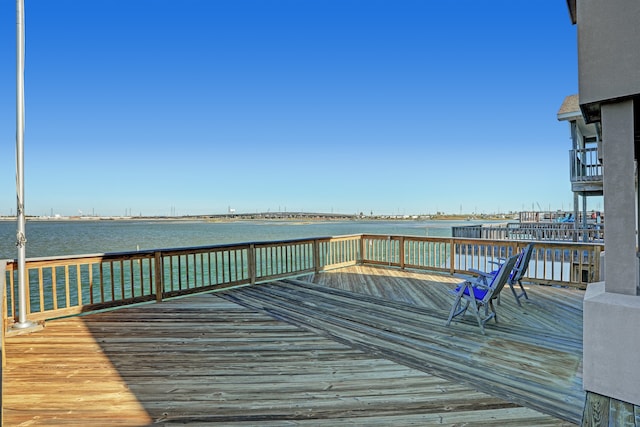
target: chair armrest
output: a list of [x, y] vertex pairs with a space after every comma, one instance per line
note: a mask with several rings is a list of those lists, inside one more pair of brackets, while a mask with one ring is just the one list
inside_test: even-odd
[[454, 276], [454, 277], [466, 282], [473, 283], [476, 281], [477, 281], [478, 277], [474, 276], [466, 275], [456, 273], [452, 275]]
[[[453, 276], [460, 279], [464, 280], [464, 283], [468, 283], [470, 285], [474, 287], [484, 287], [484, 288], [488, 287], [487, 279], [492, 279], [493, 276], [483, 272], [479, 272], [483, 274], [476, 276], [470, 276], [459, 274], [454, 274]], [[459, 286], [463, 285], [463, 281], [457, 285]]]
[[478, 276], [481, 276], [487, 278], [491, 278], [495, 275], [494, 274], [471, 268], [470, 267], [469, 271]]
[[488, 287], [493, 280], [496, 274], [479, 271], [481, 270], [469, 269], [474, 273], [478, 275], [473, 283], [473, 286], [484, 287]]
[[491, 288], [490, 284], [484, 280], [481, 282], [476, 282], [472, 284], [473, 287], [481, 289], [489, 289]]

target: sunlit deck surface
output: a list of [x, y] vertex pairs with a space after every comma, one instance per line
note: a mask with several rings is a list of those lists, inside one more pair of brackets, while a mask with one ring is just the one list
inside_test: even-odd
[[7, 366], [4, 371], [4, 425], [118, 425], [141, 426], [155, 423], [239, 426], [305, 425], [322, 426], [355, 425], [500, 425], [519, 426], [569, 425], [580, 422], [584, 400], [581, 383], [583, 291], [527, 285], [530, 299], [518, 307], [508, 288], [502, 295], [498, 324], [491, 322], [482, 337], [472, 315], [445, 328], [444, 324], [453, 298], [448, 292], [458, 280], [452, 277], [369, 267], [353, 267], [317, 274], [304, 281], [282, 281], [77, 317], [50, 321], [42, 332], [7, 338]]

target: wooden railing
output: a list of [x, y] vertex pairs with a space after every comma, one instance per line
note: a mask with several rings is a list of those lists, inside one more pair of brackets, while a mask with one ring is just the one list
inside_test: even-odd
[[[362, 263], [423, 270], [446, 272], [451, 274], [458, 273], [468, 273], [472, 270], [491, 271], [496, 269], [501, 260], [519, 252], [530, 242], [526, 241], [442, 238], [429, 238], [405, 236], [388, 236], [362, 235], [364, 248]], [[600, 254], [604, 249], [604, 245], [583, 243], [536, 242], [526, 277], [529, 282], [541, 284], [554, 284], [585, 289], [587, 284], [599, 280]]]
[[[169, 249], [32, 259], [26, 261], [26, 291], [27, 315], [32, 321], [75, 314], [109, 307], [156, 300], [198, 292], [262, 282], [278, 278], [305, 274], [326, 269], [355, 264], [359, 257], [359, 246], [360, 236], [345, 236], [334, 238], [322, 238]], [[17, 265], [16, 261], [7, 261], [6, 268], [7, 319], [16, 319]]]
[[[516, 241], [369, 235], [344, 236], [156, 250], [32, 259], [26, 260], [26, 315], [29, 320], [36, 321], [147, 301], [161, 301], [166, 298], [236, 286], [250, 285], [279, 278], [297, 276], [361, 263], [396, 268], [424, 270], [447, 273], [468, 273], [470, 269], [493, 270], [500, 259], [520, 251], [528, 242]], [[603, 245], [541, 242], [536, 247], [526, 279], [534, 283], [555, 284], [585, 288], [587, 282], [596, 281], [599, 275], [599, 259]], [[17, 319], [17, 267], [15, 261], [6, 261], [4, 274], [6, 295], [5, 325]]]

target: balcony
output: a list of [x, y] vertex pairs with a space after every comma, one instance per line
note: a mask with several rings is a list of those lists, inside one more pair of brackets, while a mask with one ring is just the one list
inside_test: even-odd
[[603, 195], [603, 176], [602, 165], [599, 159], [597, 146], [596, 147], [583, 148], [570, 150], [570, 174], [572, 190], [574, 192], [588, 193], [588, 195]]

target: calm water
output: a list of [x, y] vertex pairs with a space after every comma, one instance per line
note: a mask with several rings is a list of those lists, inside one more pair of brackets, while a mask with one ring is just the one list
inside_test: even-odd
[[[27, 257], [34, 257], [130, 251], [140, 249], [172, 248], [288, 239], [333, 236], [364, 233], [421, 236], [446, 237], [451, 235], [451, 227], [455, 225], [471, 225], [479, 222], [469, 221], [333, 221], [313, 222], [267, 221], [214, 222], [198, 221], [114, 221], [110, 220], [96, 221], [84, 220], [80, 221], [28, 221], [26, 230], [27, 240]], [[16, 223], [12, 221], [0, 221], [0, 258], [5, 259], [17, 258], [16, 241]]]

